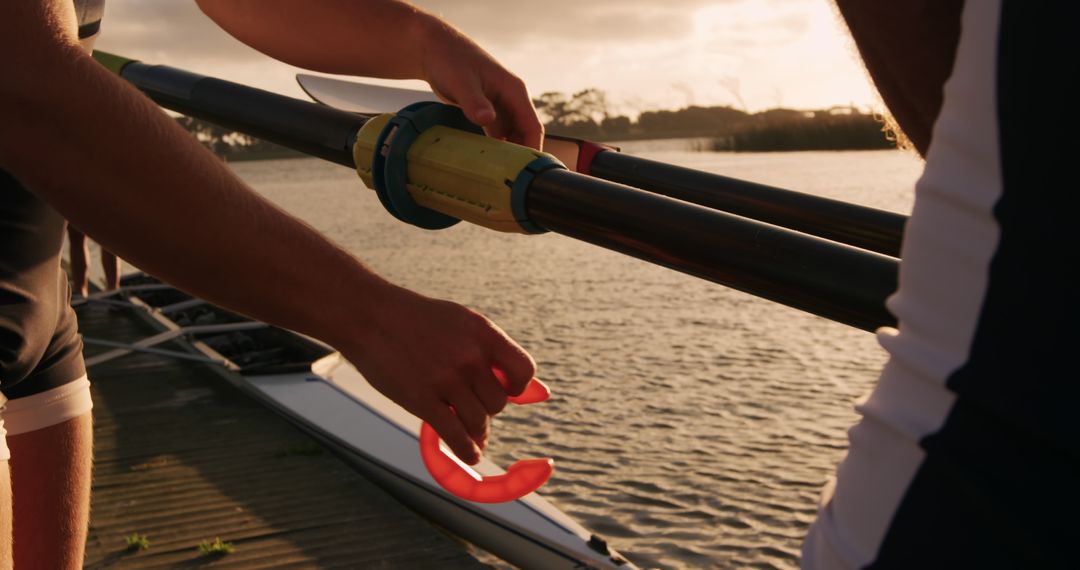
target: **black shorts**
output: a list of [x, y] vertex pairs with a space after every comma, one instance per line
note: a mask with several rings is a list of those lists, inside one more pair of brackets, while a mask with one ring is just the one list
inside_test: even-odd
[[0, 392], [10, 401], [50, 390], [79, 379], [85, 375], [81, 340], [78, 335], [76, 317], [70, 305], [70, 292], [67, 279], [60, 267], [60, 256], [64, 235], [64, 219], [45, 202], [7, 173], [0, 171]]

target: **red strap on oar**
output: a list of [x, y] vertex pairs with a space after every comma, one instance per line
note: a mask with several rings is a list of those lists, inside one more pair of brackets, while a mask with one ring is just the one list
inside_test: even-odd
[[619, 152], [620, 148], [605, 144], [569, 137], [547, 134], [544, 140], [544, 151], [554, 155], [573, 171], [583, 174], [591, 175], [591, 165], [597, 154], [607, 151]]
[[619, 152], [618, 148], [613, 146], [595, 142], [582, 140], [580, 146], [580, 153], [578, 159], [576, 171], [583, 174], [591, 175], [591, 165], [597, 154], [607, 151]]
[[[420, 450], [423, 461], [430, 474], [445, 490], [463, 499], [484, 503], [497, 503], [515, 500], [536, 490], [547, 482], [553, 472], [553, 461], [549, 458], [525, 459], [508, 466], [506, 474], [494, 476], [481, 476], [466, 468], [458, 461], [441, 448], [438, 435], [428, 423], [424, 422], [420, 434]], [[534, 377], [521, 395], [508, 398], [511, 403], [522, 405], [546, 401], [550, 396], [550, 389]], [[502, 375], [496, 372], [499, 379], [503, 380]]]

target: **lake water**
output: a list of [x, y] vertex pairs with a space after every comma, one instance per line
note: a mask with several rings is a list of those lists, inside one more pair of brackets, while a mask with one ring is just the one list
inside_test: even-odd
[[[506, 410], [495, 422], [489, 455], [502, 466], [526, 456], [553, 456], [557, 473], [541, 493], [642, 567], [669, 568], [796, 567], [802, 538], [814, 517], [820, 489], [846, 450], [846, 430], [856, 419], [852, 404], [869, 392], [886, 357], [873, 335], [558, 235], [525, 236], [501, 234], [464, 223], [438, 233], [417, 229], [392, 220], [352, 171], [322, 161], [303, 159], [235, 164], [235, 171], [256, 189], [334, 239], [388, 278], [425, 294], [454, 300], [486, 313], [533, 354], [554, 395], [548, 403]], [[623, 145], [625, 151], [671, 163], [904, 213], [911, 211], [914, 183], [923, 166], [916, 157], [897, 151], [742, 154], [691, 152], [675, 143], [638, 141]]]

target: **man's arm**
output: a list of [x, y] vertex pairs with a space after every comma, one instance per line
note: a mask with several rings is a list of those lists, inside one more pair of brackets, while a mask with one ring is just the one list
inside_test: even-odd
[[450, 25], [412, 5], [396, 0], [196, 0], [203, 11], [224, 29], [245, 43], [279, 60], [309, 69], [330, 73], [390, 78], [414, 78], [427, 80], [441, 97], [460, 106], [471, 121], [486, 128], [489, 135], [540, 149], [543, 131], [523, 82], [500, 65], [480, 47]]
[[[94, 62], [81, 50], [71, 24], [69, 0], [50, 2], [5, 2], [0, 5], [0, 48], [9, 56], [0, 60], [0, 110], [0, 166], [34, 189], [66, 217], [106, 247], [144, 269], [196, 295], [254, 317], [323, 339], [342, 351], [380, 391], [436, 427], [449, 446], [467, 462], [479, 459], [478, 443], [486, 438], [488, 416], [505, 406], [506, 394], [491, 371], [492, 364], [507, 372], [511, 393], [519, 393], [536, 369], [528, 355], [488, 319], [459, 305], [424, 297], [384, 281], [327, 239], [251, 191], [213, 156], [141, 94]], [[303, 300], [317, 297], [317, 305]]]

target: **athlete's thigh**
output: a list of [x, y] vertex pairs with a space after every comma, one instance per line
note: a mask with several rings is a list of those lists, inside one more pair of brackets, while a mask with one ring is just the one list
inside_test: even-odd
[[13, 521], [14, 560], [17, 568], [77, 569], [82, 566], [89, 512], [92, 448], [91, 400], [88, 380], [84, 376], [40, 392], [8, 400], [3, 412], [9, 458]]

